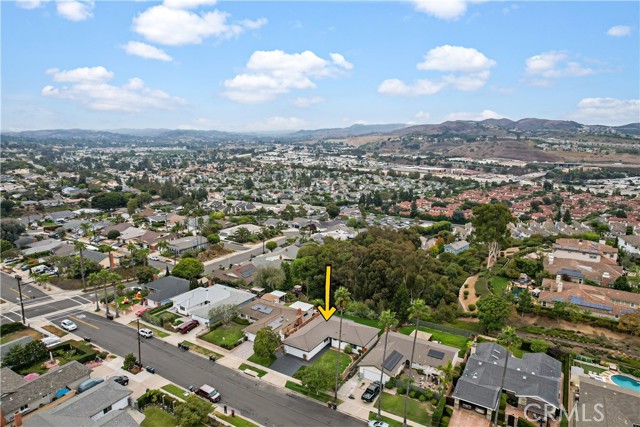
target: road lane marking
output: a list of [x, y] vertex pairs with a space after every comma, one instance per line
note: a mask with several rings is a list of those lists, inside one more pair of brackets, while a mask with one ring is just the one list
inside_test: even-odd
[[68, 316], [70, 317], [73, 319], [74, 319], [79, 322], [86, 324], [86, 325], [91, 327], [97, 330], [101, 329], [100, 328], [86, 321], [80, 319], [75, 316]]
[[9, 288], [9, 289], [19, 295], [20, 293], [19, 291], [13, 288]]

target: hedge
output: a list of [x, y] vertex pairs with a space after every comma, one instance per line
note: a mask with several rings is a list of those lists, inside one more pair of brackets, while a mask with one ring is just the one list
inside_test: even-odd
[[537, 427], [537, 426], [526, 419], [521, 417], [519, 417], [517, 423], [517, 427]]
[[443, 397], [438, 401], [438, 403], [433, 413], [432, 418], [432, 425], [436, 426], [440, 426], [441, 424], [442, 419], [444, 410], [446, 403], [446, 399], [447, 398]]
[[149, 323], [153, 324], [153, 325], [162, 327], [161, 320], [153, 316], [155, 314], [162, 311], [172, 307], [173, 301], [168, 303], [151, 309], [143, 313], [142, 319]]
[[26, 326], [19, 322], [11, 322], [13, 323], [8, 323], [0, 325], [0, 336], [4, 336], [21, 330], [26, 329]]

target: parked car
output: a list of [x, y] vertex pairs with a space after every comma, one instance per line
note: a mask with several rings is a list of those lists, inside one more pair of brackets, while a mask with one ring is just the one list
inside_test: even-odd
[[374, 420], [371, 420], [368, 422], [368, 426], [371, 427], [389, 427], [389, 424], [385, 422], [381, 421]]
[[104, 380], [103, 378], [91, 378], [81, 383], [78, 387], [78, 394], [79, 394], [105, 381]]
[[60, 324], [62, 328], [68, 331], [72, 331], [77, 329], [77, 325], [72, 321], [68, 319], [63, 319]]
[[149, 259], [154, 261], [158, 261], [161, 259], [156, 255], [152, 255], [154, 256], [150, 256]]
[[45, 345], [48, 348], [52, 347], [60, 343], [61, 341], [59, 337], [44, 337], [46, 338], [42, 338], [41, 340]]
[[195, 320], [192, 320], [185, 322], [180, 325], [177, 327], [178, 331], [182, 334], [186, 334], [187, 333], [198, 326], [199, 325], [199, 321]]
[[145, 338], [151, 338], [153, 335], [153, 331], [149, 330], [151, 329], [143, 328], [145, 329], [140, 329], [139, 333], [140, 335], [141, 336]]
[[147, 307], [137, 311], [135, 314], [137, 317], [141, 317], [145, 312], [150, 310], [153, 308], [149, 307]]
[[26, 264], [22, 266], [21, 269], [22, 271], [26, 271], [30, 269], [30, 265]]
[[200, 396], [212, 402], [212, 403], [216, 403], [221, 400], [221, 396], [219, 392], [214, 388], [210, 386], [205, 384], [198, 389], [195, 393]]
[[370, 384], [361, 397], [362, 400], [368, 402], [373, 402], [376, 396], [380, 393], [381, 387], [381, 383], [378, 381], [374, 381], [374, 382]]
[[127, 386], [129, 382], [129, 378], [126, 376], [115, 376], [117, 377], [113, 377], [110, 379], [117, 383], [124, 386]]

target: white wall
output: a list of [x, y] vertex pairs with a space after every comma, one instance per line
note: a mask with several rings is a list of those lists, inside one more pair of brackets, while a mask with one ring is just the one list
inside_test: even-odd
[[290, 354], [304, 360], [304, 355], [306, 355], [306, 360], [310, 360], [324, 348], [328, 345], [328, 341], [324, 341], [315, 348], [308, 352], [286, 345], [285, 344], [284, 349], [285, 353]]
[[[364, 378], [373, 381], [380, 381], [380, 371], [378, 368], [371, 366], [366, 367], [360, 367], [360, 371], [359, 374]], [[385, 372], [383, 375], [383, 383], [386, 383], [391, 378]]]
[[618, 240], [619, 247], [625, 251], [626, 252], [636, 254], [640, 254], [640, 249], [637, 248], [625, 242], [621, 239]]
[[104, 413], [103, 410], [102, 410], [90, 418], [94, 421], [96, 421], [104, 416], [114, 410], [120, 410], [125, 408], [129, 406], [128, 397], [129, 396], [127, 396], [112, 405], [111, 411]]
[[250, 333], [246, 333], [246, 334], [248, 341], [253, 342], [255, 340], [256, 334]]

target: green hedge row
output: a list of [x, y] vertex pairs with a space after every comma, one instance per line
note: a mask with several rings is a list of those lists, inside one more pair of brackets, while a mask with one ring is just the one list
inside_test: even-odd
[[26, 329], [26, 326], [19, 322], [11, 322], [13, 323], [8, 323], [0, 325], [0, 336], [4, 336], [20, 330]]

